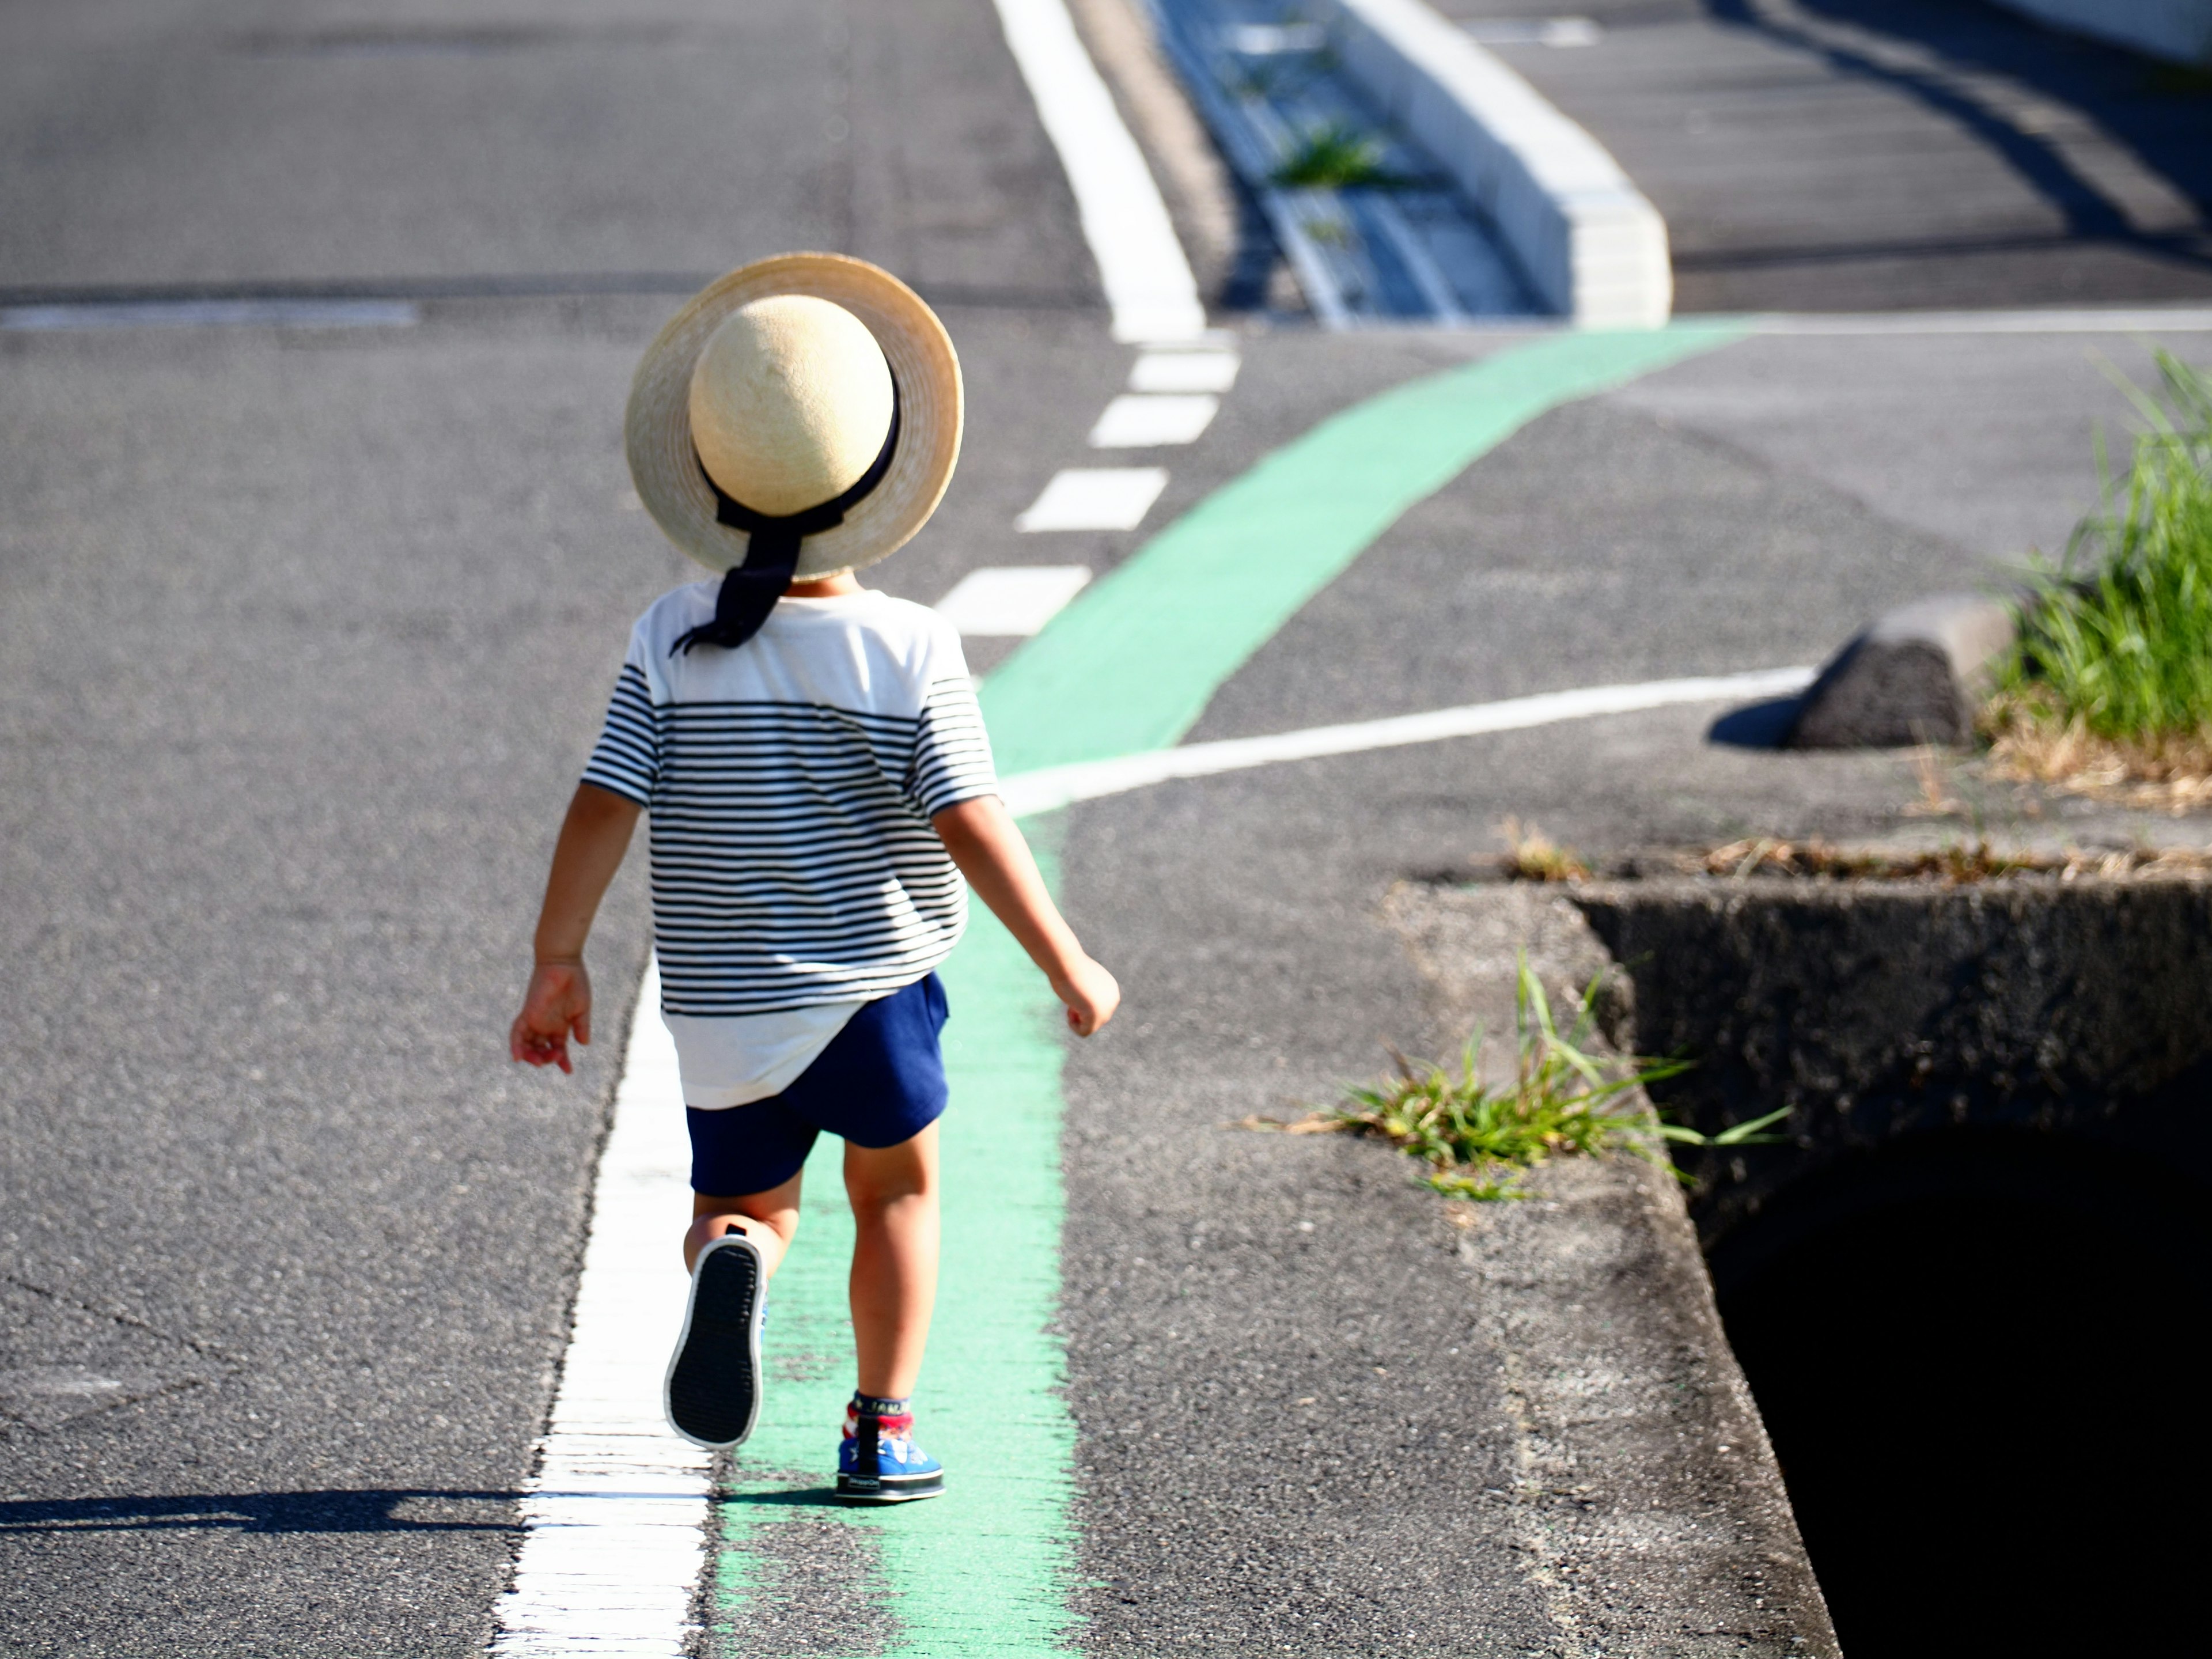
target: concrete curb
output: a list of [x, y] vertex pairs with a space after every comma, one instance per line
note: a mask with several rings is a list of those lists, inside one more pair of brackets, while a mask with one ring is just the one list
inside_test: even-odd
[[1347, 72], [1443, 164], [1469, 198], [1489, 216], [1541, 298], [1584, 327], [1655, 327], [1668, 321], [1673, 299], [1666, 223], [1612, 157], [1588, 132], [1562, 114], [1514, 70], [1419, 0], [1320, 0], [1316, 15], [1328, 26]]
[[1899, 746], [1924, 743], [1963, 745], [1972, 740], [1977, 702], [1988, 688], [1989, 670], [2016, 637], [2012, 609], [1988, 597], [1954, 594], [1932, 597], [1889, 611], [1843, 647], [1807, 691], [1783, 746], [1802, 750]]

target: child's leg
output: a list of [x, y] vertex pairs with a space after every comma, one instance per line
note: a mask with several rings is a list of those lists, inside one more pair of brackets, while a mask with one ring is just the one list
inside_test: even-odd
[[761, 1193], [733, 1198], [694, 1193], [694, 1220], [684, 1239], [684, 1258], [687, 1273], [690, 1271], [700, 1251], [712, 1240], [724, 1236], [732, 1226], [744, 1233], [760, 1253], [764, 1276], [772, 1276], [797, 1229], [802, 1176], [795, 1175], [781, 1185]]
[[896, 1400], [908, 1397], [918, 1381], [934, 1299], [939, 1251], [938, 1134], [934, 1122], [906, 1141], [882, 1150], [847, 1144], [843, 1172], [858, 1230], [850, 1280], [850, 1299], [859, 1363], [858, 1382], [861, 1394]]

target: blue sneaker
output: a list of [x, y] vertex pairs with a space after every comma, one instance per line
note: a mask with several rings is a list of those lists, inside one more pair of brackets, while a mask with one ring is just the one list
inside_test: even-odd
[[858, 1504], [891, 1504], [934, 1498], [944, 1493], [943, 1467], [912, 1441], [913, 1417], [907, 1401], [875, 1398], [856, 1394], [848, 1406], [840, 1451], [836, 1494], [841, 1500]]
[[741, 1233], [732, 1231], [707, 1244], [696, 1260], [684, 1326], [665, 1377], [665, 1407], [670, 1425], [684, 1438], [700, 1446], [720, 1449], [740, 1444], [750, 1433], [757, 1416], [761, 1370], [760, 1332], [764, 1300], [761, 1257], [757, 1247]]

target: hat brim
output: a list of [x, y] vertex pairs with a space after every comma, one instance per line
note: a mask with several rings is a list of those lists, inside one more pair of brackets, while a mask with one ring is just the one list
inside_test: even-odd
[[690, 376], [708, 338], [733, 310], [766, 296], [800, 294], [832, 301], [860, 319], [881, 346], [897, 386], [900, 401], [900, 438], [888, 472], [875, 489], [846, 513], [843, 523], [804, 539], [793, 579], [810, 580], [870, 565], [889, 556], [919, 532], [941, 501], [957, 463], [963, 425], [963, 392], [957, 357], [949, 335], [930, 307], [900, 280], [868, 262], [837, 254], [792, 252], [749, 264], [718, 279], [686, 304], [650, 344], [634, 379], [625, 422], [626, 453], [637, 495], [660, 528], [684, 553], [718, 573], [744, 562], [750, 534], [717, 522], [717, 502], [696, 457], [689, 413]]

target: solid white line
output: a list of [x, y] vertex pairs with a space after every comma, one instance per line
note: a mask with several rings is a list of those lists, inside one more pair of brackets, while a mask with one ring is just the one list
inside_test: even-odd
[[500, 1659], [622, 1655], [624, 1659], [683, 1659], [695, 1634], [690, 1603], [705, 1562], [712, 1455], [677, 1437], [661, 1418], [661, 1382], [670, 1346], [682, 1323], [687, 1285], [677, 1251], [688, 1207], [688, 1151], [674, 1044], [659, 1016], [658, 963], [648, 964], [630, 1033], [610, 1134], [599, 1166], [572, 1333], [538, 1470], [521, 1505], [525, 1532], [511, 1591], [499, 1599], [489, 1653]]
[[2038, 308], [1978, 312], [1903, 312], [1887, 313], [1763, 313], [1737, 316], [1680, 316], [1676, 320], [1691, 325], [1709, 322], [1747, 327], [1753, 334], [1795, 336], [1905, 336], [1931, 334], [1991, 335], [2085, 333], [2196, 332], [2212, 331], [2212, 309], [2197, 305], [2119, 308]]
[[1195, 282], [1161, 197], [1142, 155], [1075, 32], [1063, 0], [994, 0], [1004, 33], [1073, 191], [1084, 234], [1099, 268], [1117, 340], [1132, 343], [1186, 340], [1203, 335], [1206, 325]]
[[1817, 671], [1802, 666], [1632, 684], [1606, 685], [1254, 738], [1229, 739], [1021, 773], [1001, 781], [1001, 797], [1015, 817], [1026, 816], [1175, 779], [1200, 776], [1275, 763], [1525, 728], [1566, 720], [1650, 709], [1675, 704], [1791, 694], [1808, 686]]
[[410, 302], [392, 301], [270, 298], [256, 300], [203, 300], [68, 302], [0, 307], [0, 329], [21, 331], [52, 331], [154, 327], [258, 326], [325, 328], [411, 326], [419, 320], [419, 308]]

